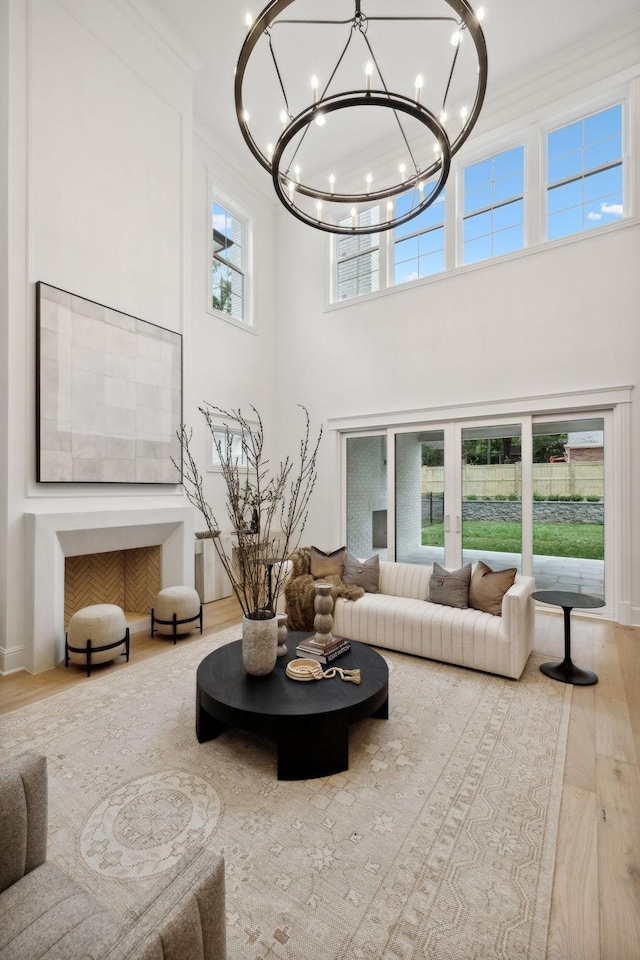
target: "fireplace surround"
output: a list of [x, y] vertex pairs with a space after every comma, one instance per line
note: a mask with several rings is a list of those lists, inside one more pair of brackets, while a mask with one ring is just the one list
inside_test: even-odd
[[105, 552], [161, 545], [161, 586], [185, 585], [193, 586], [194, 572], [194, 512], [190, 506], [94, 511], [73, 511], [61, 513], [25, 513], [26, 535], [26, 575], [27, 633], [24, 646], [24, 666], [29, 672], [38, 673], [55, 667], [64, 657], [64, 618], [65, 558]]

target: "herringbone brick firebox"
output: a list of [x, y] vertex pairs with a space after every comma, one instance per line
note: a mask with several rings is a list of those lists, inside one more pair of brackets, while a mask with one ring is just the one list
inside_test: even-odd
[[143, 614], [148, 616], [161, 585], [161, 545], [70, 557], [65, 557], [65, 587], [64, 604], [65, 630], [73, 613], [86, 606], [99, 603], [110, 603], [118, 605], [128, 614]]

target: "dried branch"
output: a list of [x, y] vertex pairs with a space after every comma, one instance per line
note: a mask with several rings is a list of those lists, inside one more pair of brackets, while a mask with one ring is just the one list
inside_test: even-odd
[[[255, 618], [272, 614], [284, 584], [285, 574], [280, 561], [288, 558], [298, 546], [308, 517], [308, 505], [317, 477], [317, 456], [323, 428], [312, 445], [310, 434], [310, 419], [306, 407], [299, 405], [305, 415], [305, 429], [300, 445], [297, 464], [288, 455], [273, 472], [264, 454], [264, 433], [262, 421], [256, 407], [250, 407], [255, 421], [246, 420], [240, 409], [227, 410], [209, 403], [199, 408], [211, 432], [227, 494], [227, 514], [236, 544], [237, 565], [225, 551], [219, 537], [221, 527], [204, 495], [203, 480], [191, 451], [192, 432], [183, 425], [178, 433], [183, 453], [183, 483], [188, 499], [203, 515], [218, 555], [244, 613]], [[244, 464], [234, 451], [234, 436], [241, 437]], [[281, 535], [273, 528], [277, 519], [280, 523]], [[269, 603], [269, 579], [271, 575], [271, 607]], [[224, 438], [219, 438], [220, 426], [224, 426]]]

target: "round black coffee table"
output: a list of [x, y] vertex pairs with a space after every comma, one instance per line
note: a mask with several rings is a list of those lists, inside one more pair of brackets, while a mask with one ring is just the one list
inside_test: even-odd
[[288, 655], [279, 657], [271, 674], [261, 677], [248, 676], [243, 666], [240, 640], [225, 645], [214, 651], [201, 662], [197, 671], [196, 734], [201, 743], [217, 737], [229, 726], [251, 730], [275, 739], [277, 746], [277, 777], [281, 780], [309, 779], [331, 775], [348, 769], [349, 751], [349, 724], [368, 717], [388, 719], [388, 670], [386, 662], [376, 651], [365, 644], [352, 641], [350, 651], [323, 669], [333, 666], [361, 670], [361, 684], [344, 681], [337, 677], [315, 681], [293, 681], [285, 675], [286, 662], [296, 658], [295, 647], [309, 633], [289, 633], [287, 641]]
[[555, 680], [575, 685], [592, 685], [598, 682], [596, 674], [591, 671], [577, 667], [573, 663], [571, 657], [570, 616], [572, 608], [581, 608], [590, 609], [604, 606], [604, 599], [576, 592], [549, 590], [542, 590], [532, 593], [532, 598], [538, 601], [563, 607], [564, 617], [564, 641], [565, 653], [564, 660], [560, 663], [547, 662], [540, 666], [540, 670], [546, 675]]

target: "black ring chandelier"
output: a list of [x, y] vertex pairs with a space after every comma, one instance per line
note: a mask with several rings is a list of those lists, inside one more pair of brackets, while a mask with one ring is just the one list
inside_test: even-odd
[[[336, 234], [363, 235], [395, 228], [419, 215], [435, 201], [445, 186], [452, 158], [468, 138], [478, 118], [485, 96], [487, 81], [487, 50], [481, 22], [481, 9], [476, 15], [467, 0], [438, 0], [444, 7], [442, 15], [408, 16], [366, 16], [362, 9], [362, 0], [355, 0], [355, 12], [349, 19], [287, 18], [280, 16], [297, 0], [271, 0], [254, 21], [247, 17], [247, 33], [237, 64], [235, 79], [235, 105], [241, 132], [252, 153], [272, 178], [275, 191], [286, 209], [307, 225]], [[372, 174], [367, 174], [365, 190], [337, 188], [335, 177], [331, 174], [328, 187], [321, 188], [301, 175], [298, 157], [313, 123], [329, 131], [332, 114], [354, 108], [391, 110], [403, 161], [383, 184], [374, 186]], [[369, 26], [398, 24], [410, 31], [437, 24], [453, 26], [453, 32], [446, 40], [453, 50], [439, 105], [431, 110], [421, 102], [423, 78], [416, 77], [414, 98], [390, 90], [385, 80], [386, 68], [373, 50], [373, 37], [368, 36]], [[314, 28], [331, 25], [348, 33], [322, 92], [315, 76], [311, 78], [311, 103], [294, 105], [294, 91], [299, 95], [300, 83], [287, 90], [283, 78], [285, 74], [274, 38], [285, 28]], [[277, 129], [278, 110], [273, 110], [274, 143], [261, 150], [252, 134], [244, 89], [248, 65], [253, 55], [271, 63], [282, 104]], [[475, 89], [472, 107], [462, 106], [453, 124], [446, 115], [465, 34], [470, 37], [478, 60], [471, 84]], [[366, 58], [364, 89], [339, 90], [340, 70], [356, 38], [364, 44]], [[395, 198], [411, 193], [409, 210], [396, 210]], [[360, 217], [361, 211], [387, 201], [376, 217]], [[410, 137], [407, 121], [418, 136]], [[375, 75], [381, 89], [371, 87]], [[431, 147], [425, 147], [425, 134]]]

